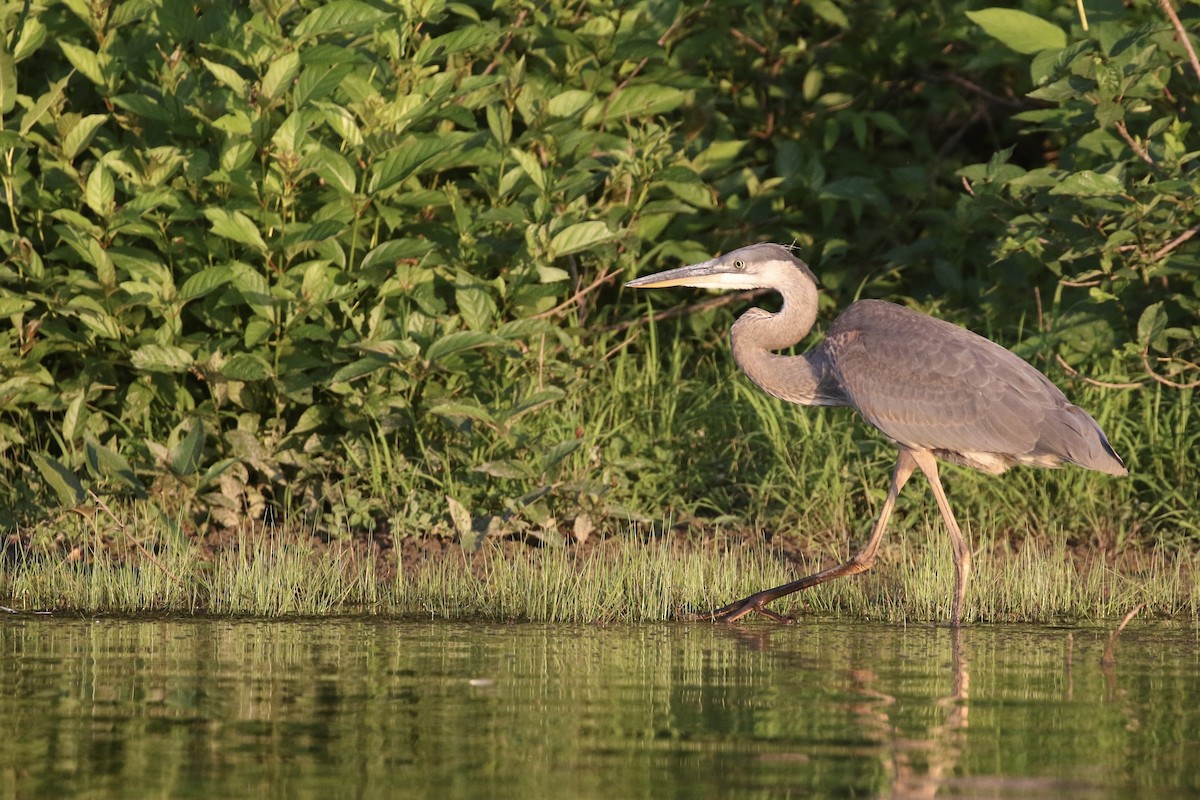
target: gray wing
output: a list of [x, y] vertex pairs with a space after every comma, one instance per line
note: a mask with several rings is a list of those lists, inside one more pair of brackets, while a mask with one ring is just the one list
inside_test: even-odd
[[[996, 473], [1016, 462], [1051, 466], [1063, 460], [1111, 472], [1124, 469], [1091, 416], [1069, 403], [1060, 390], [1041, 373], [1008, 350], [961, 327], [888, 303], [864, 300], [850, 306], [832, 325], [823, 347], [848, 398], [866, 420], [896, 442], [906, 446], [938, 451], [941, 456]], [[981, 461], [972, 454], [996, 457]]]

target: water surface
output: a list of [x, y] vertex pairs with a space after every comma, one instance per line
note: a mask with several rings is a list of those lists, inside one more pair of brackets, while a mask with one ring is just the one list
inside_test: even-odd
[[863, 797], [1099, 797], [1200, 796], [1200, 636], [1195, 629], [1136, 623], [1121, 637], [1112, 668], [1099, 664], [1108, 634], [1105, 630], [980, 626], [961, 630], [806, 620], [800, 624], [596, 626], [423, 623], [357, 619], [274, 622], [215, 620], [64, 620], [21, 616], [0, 619], [0, 789], [5, 797], [170, 798], [668, 798]]

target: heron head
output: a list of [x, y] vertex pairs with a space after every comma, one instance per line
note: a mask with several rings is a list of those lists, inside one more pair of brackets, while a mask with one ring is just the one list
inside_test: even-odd
[[776, 288], [794, 283], [799, 271], [816, 285], [816, 278], [804, 262], [794, 256], [789, 249], [779, 244], [760, 243], [743, 247], [711, 260], [638, 278], [625, 285], [634, 288], [659, 288], [679, 286], [733, 290], [742, 290], [762, 288]]

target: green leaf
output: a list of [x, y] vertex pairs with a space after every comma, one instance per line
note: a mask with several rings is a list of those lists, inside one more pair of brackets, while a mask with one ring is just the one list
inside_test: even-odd
[[119, 453], [101, 444], [90, 436], [85, 439], [85, 458], [89, 469], [96, 478], [103, 478], [116, 479], [127, 486], [140, 490], [144, 488], [126, 459]]
[[318, 65], [306, 67], [300, 75], [296, 85], [295, 98], [295, 104], [297, 108], [301, 108], [307, 104], [324, 98], [340, 85], [343, 81], [354, 69], [354, 64], [336, 64], [334, 65]]
[[228, 211], [218, 208], [208, 208], [203, 211], [204, 216], [212, 223], [212, 231], [218, 235], [252, 247], [262, 253], [266, 253], [268, 248], [265, 241], [252, 221], [239, 211]]
[[1061, 49], [1067, 46], [1067, 38], [1065, 32], [1054, 24], [1026, 12], [1008, 8], [987, 8], [976, 11], [966, 11], [967, 17], [982, 28], [985, 33], [997, 39], [1012, 50], [1024, 54], [1031, 55], [1044, 50]]
[[23, 136], [31, 130], [51, 108], [55, 106], [63, 95], [70, 76], [68, 76], [51, 84], [49, 88], [22, 117], [19, 129], [19, 133]]
[[555, 117], [571, 117], [593, 104], [595, 100], [595, 95], [589, 91], [578, 89], [569, 89], [556, 95], [548, 101], [546, 108], [547, 113]]
[[240, 96], [247, 96], [247, 81], [235, 69], [201, 57], [202, 62], [208, 70], [218, 81], [231, 89]]
[[418, 50], [414, 58], [417, 63], [425, 63], [437, 56], [444, 56], [486, 44], [495, 44], [499, 32], [494, 25], [471, 25], [462, 27], [427, 41]]
[[474, 330], [490, 329], [493, 315], [495, 311], [495, 305], [485, 284], [460, 270], [456, 280], [455, 303], [462, 318], [467, 327]]
[[464, 402], [448, 402], [435, 405], [429, 409], [429, 413], [449, 418], [464, 418], [471, 419], [486, 423], [490, 426], [495, 426], [494, 417], [484, 408], [476, 404]]
[[6, 37], [0, 35], [0, 116], [4, 116], [10, 113], [15, 106], [17, 94], [17, 77], [15, 59], [8, 49]]
[[47, 36], [47, 28], [37, 17], [26, 17], [18, 40], [11, 50], [14, 62], [19, 63], [32, 55], [45, 43]]
[[416, 172], [424, 165], [447, 150], [463, 146], [463, 140], [460, 136], [426, 134], [419, 137], [409, 137], [397, 147], [391, 150], [372, 166], [370, 192], [378, 192], [404, 180]]
[[1096, 173], [1090, 169], [1072, 173], [1049, 190], [1049, 194], [1054, 195], [1089, 196], [1101, 196], [1119, 194], [1124, 194], [1125, 188], [1121, 180], [1111, 175]]
[[343, 366], [334, 372], [328, 379], [328, 383], [339, 383], [351, 381], [385, 366], [394, 363], [393, 359], [377, 354], [371, 354]]
[[69, 160], [76, 158], [91, 142], [100, 126], [104, 124], [108, 118], [106, 114], [95, 114], [83, 117], [62, 137], [62, 146], [65, 157]]
[[152, 372], [169, 373], [178, 373], [185, 372], [193, 366], [195, 360], [190, 353], [182, 348], [172, 345], [148, 344], [140, 347], [130, 354], [130, 360], [135, 369]]
[[1159, 301], [1147, 307], [1140, 316], [1137, 326], [1137, 336], [1139, 344], [1144, 348], [1153, 348], [1157, 350], [1164, 350], [1166, 342], [1163, 336], [1166, 329], [1168, 320], [1163, 307], [1163, 302]]
[[493, 346], [503, 343], [503, 339], [493, 334], [480, 331], [460, 331], [445, 335], [430, 345], [426, 351], [425, 356], [426, 360], [434, 363], [444, 360], [447, 356], [470, 349]]
[[683, 91], [674, 87], [652, 84], [628, 86], [611, 97], [607, 103], [597, 103], [590, 107], [583, 117], [583, 124], [588, 126], [622, 120], [626, 118], [640, 118], [668, 113], [679, 107], [684, 99]]
[[228, 379], [242, 382], [268, 379], [273, 376], [273, 371], [269, 363], [263, 357], [250, 353], [238, 353], [229, 358], [220, 368], [221, 375]]
[[398, 239], [385, 242], [371, 250], [362, 260], [361, 269], [365, 270], [378, 266], [394, 267], [399, 261], [419, 258], [431, 250], [433, 246], [430, 242], [417, 239]]
[[515, 160], [520, 164], [522, 170], [538, 188], [544, 191], [547, 187], [547, 179], [543, 168], [535, 155], [519, 148], [515, 147], [510, 151]]
[[25, 298], [9, 295], [11, 296], [0, 296], [0, 318], [7, 318], [24, 312], [32, 308], [36, 305], [33, 301]]
[[231, 282], [235, 274], [233, 268], [227, 264], [206, 268], [186, 279], [179, 291], [179, 299], [184, 302], [202, 297]]
[[61, 39], [58, 43], [68, 60], [76, 70], [97, 85], [103, 85], [105, 81], [102, 67], [98, 55], [94, 52], [83, 47]]
[[358, 0], [334, 0], [334, 2], [322, 4], [304, 18], [293, 31], [294, 38], [301, 39], [311, 37], [315, 38], [326, 33], [363, 30], [391, 16], [390, 13]]
[[831, 24], [843, 29], [848, 29], [850, 26], [850, 22], [844, 11], [840, 8], [831, 0], [813, 0], [812, 5], [813, 11], [822, 19]]
[[613, 240], [618, 235], [610, 231], [606, 223], [598, 221], [588, 221], [571, 225], [556, 234], [551, 240], [550, 247], [553, 257], [558, 257], [578, 252], [601, 243]]
[[473, 470], [495, 477], [509, 479], [530, 480], [536, 477], [532, 469], [522, 461], [506, 459], [485, 462], [477, 466]]
[[177, 443], [170, 454], [170, 468], [176, 475], [190, 475], [197, 471], [202, 458], [206, 437], [202, 420], [196, 418], [187, 434]]
[[276, 100], [289, 88], [299, 72], [300, 58], [298, 51], [291, 51], [281, 56], [272, 62], [261, 82], [260, 93], [269, 100]]
[[84, 198], [87, 205], [96, 215], [102, 218], [107, 218], [113, 213], [115, 200], [115, 187], [112, 175], [101, 163], [97, 163], [92, 170], [87, 180]]
[[30, 456], [45, 481], [58, 496], [60, 502], [63, 506], [74, 507], [83, 502], [86, 496], [86, 492], [81, 482], [73, 471], [54, 458], [37, 452], [31, 452]]

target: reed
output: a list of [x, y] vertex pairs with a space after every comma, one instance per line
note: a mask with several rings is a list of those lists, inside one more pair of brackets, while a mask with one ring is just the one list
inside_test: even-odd
[[[252, 531], [206, 560], [195, 548], [162, 555], [157, 560], [97, 558], [85, 564], [43, 559], [11, 559], [0, 580], [2, 603], [14, 611], [92, 614], [197, 613], [268, 618], [370, 613], [390, 616], [561, 622], [658, 622], [673, 619], [680, 609], [702, 610], [783, 582], [848, 555], [849, 545], [795, 564], [767, 545], [721, 544], [718, 540], [688, 545], [662, 538], [647, 539], [627, 528], [581, 554], [568, 547], [514, 549], [489, 540], [474, 556], [452, 549], [442, 556], [399, 565], [394, 580], [380, 580], [377, 561], [351, 549], [317, 550], [298, 531]], [[977, 552], [966, 612], [970, 623], [1112, 620], [1143, 603], [1153, 616], [1200, 620], [1199, 556], [1157, 549], [1111, 561], [1101, 553], [1079, 558], [1062, 545], [1043, 546], [1041, 537], [1030, 537], [1020, 549], [988, 542]], [[778, 602], [776, 609], [805, 620], [835, 616], [905, 623], [936, 622], [948, 618], [953, 577], [947, 540], [932, 519], [886, 541], [874, 569], [860, 576], [836, 581]]]

